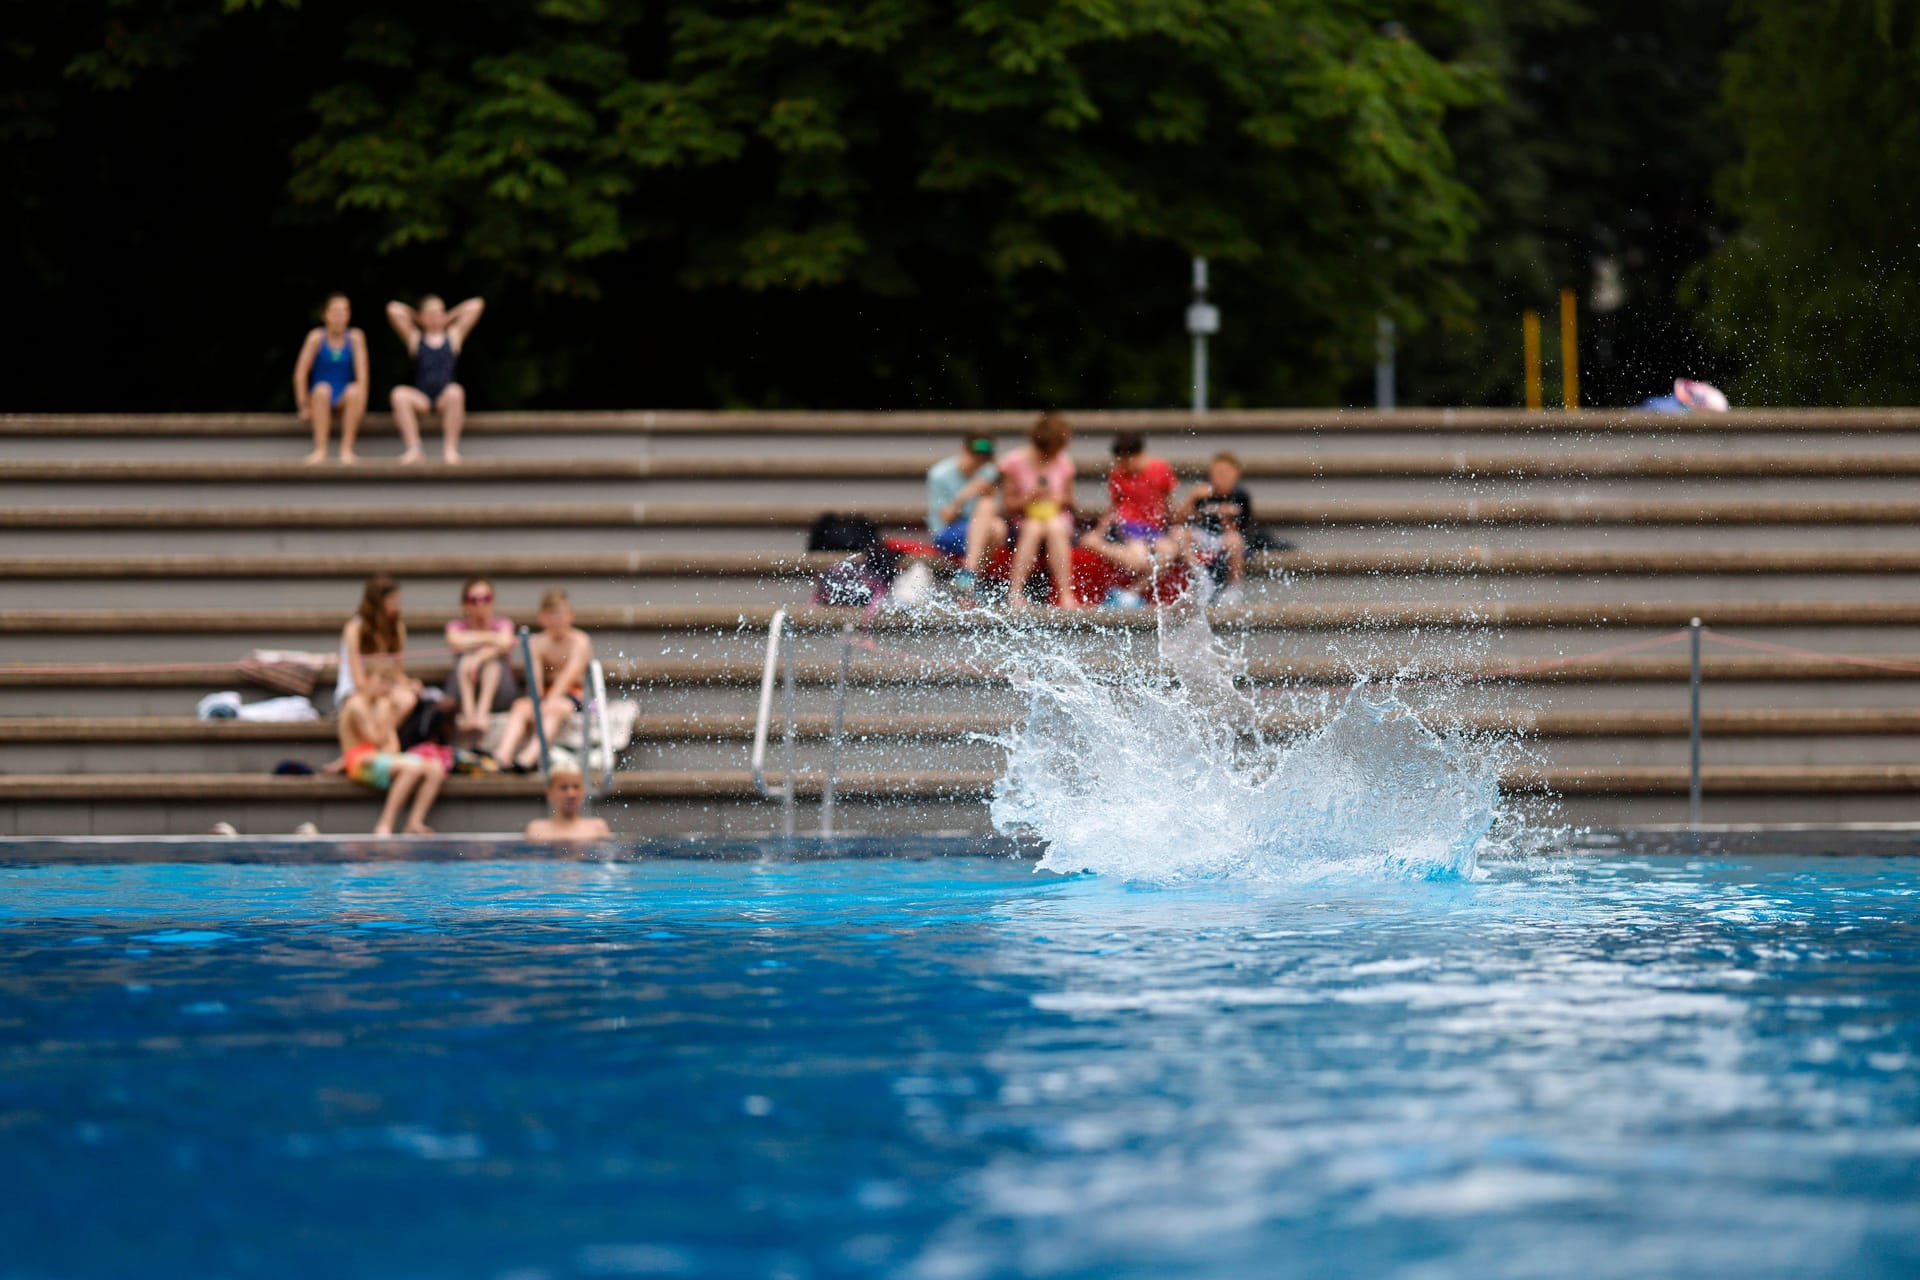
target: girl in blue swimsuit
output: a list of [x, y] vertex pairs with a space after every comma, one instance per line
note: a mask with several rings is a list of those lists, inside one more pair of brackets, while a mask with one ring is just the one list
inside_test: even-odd
[[341, 418], [341, 462], [355, 462], [354, 445], [367, 404], [369, 379], [367, 350], [363, 331], [350, 327], [351, 310], [345, 294], [333, 293], [323, 303], [323, 325], [310, 331], [302, 346], [292, 378], [299, 417], [312, 423], [314, 448], [304, 461], [310, 465], [326, 460], [332, 413], [337, 409]]

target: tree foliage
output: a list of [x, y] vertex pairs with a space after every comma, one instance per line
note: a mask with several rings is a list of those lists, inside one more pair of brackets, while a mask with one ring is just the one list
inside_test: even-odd
[[[1503, 93], [1456, 117], [1449, 129], [1460, 163], [1458, 174], [1481, 197], [1482, 226], [1458, 275], [1475, 304], [1409, 352], [1408, 379], [1430, 402], [1518, 404], [1522, 396], [1521, 313], [1536, 308], [1552, 328], [1559, 288], [1575, 288], [1581, 302], [1582, 392], [1587, 403], [1631, 404], [1668, 388], [1675, 377], [1716, 374], [1679, 294], [1684, 273], [1713, 246], [1717, 217], [1710, 200], [1710, 175], [1733, 154], [1723, 125], [1711, 117], [1719, 82], [1718, 62], [1731, 31], [1727, 0], [1497, 0], [1479, 38], [1497, 67]], [[1547, 344], [1548, 395], [1559, 379], [1557, 344]]]
[[1745, 367], [1735, 386], [1741, 398], [1758, 402], [1828, 404], [1911, 402], [1920, 391], [1920, 355], [1906, 330], [1920, 307], [1920, 217], [1920, 11], [1904, 0], [1747, 0], [1739, 7], [1745, 26], [1724, 67], [1723, 112], [1742, 144], [1739, 159], [1721, 174], [1716, 194], [1738, 225], [1692, 279], [1705, 321], [1715, 341]]
[[[1411, 331], [1466, 305], [1446, 266], [1464, 257], [1475, 201], [1455, 172], [1448, 116], [1496, 91], [1472, 39], [1485, 0], [1007, 0], [645, 4], [639, 0], [303, 5], [294, 0], [97, 0], [40, 10], [10, 48], [23, 84], [0, 128], [41, 137], [16, 159], [15, 240], [40, 258], [42, 288], [96, 278], [73, 252], [60, 204], [89, 192], [58, 180], [74, 146], [93, 144], [100, 163], [153, 177], [149, 132], [188, 118], [223, 161], [216, 188], [140, 190], [126, 220], [166, 225], [164, 237], [287, 268], [233, 274], [304, 290], [337, 280], [492, 294], [493, 403], [607, 396], [619, 383], [601, 370], [623, 349], [653, 352], [648, 371], [670, 387], [634, 386], [630, 402], [875, 403], [1177, 402], [1182, 396], [1185, 255], [1212, 256], [1228, 323], [1220, 344], [1228, 400], [1328, 400], [1368, 359], [1374, 313], [1387, 308]], [[178, 280], [130, 260], [119, 277]], [[163, 204], [195, 201], [198, 221]]]

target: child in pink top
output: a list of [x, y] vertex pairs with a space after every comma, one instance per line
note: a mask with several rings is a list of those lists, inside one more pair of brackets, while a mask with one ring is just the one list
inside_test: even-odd
[[998, 498], [982, 498], [969, 529], [969, 542], [964, 568], [955, 581], [964, 595], [971, 592], [972, 579], [991, 547], [1004, 543], [1011, 527], [1017, 540], [1009, 580], [1009, 608], [1025, 608], [1025, 587], [1043, 544], [1060, 608], [1079, 608], [1071, 580], [1071, 555], [1075, 526], [1072, 510], [1075, 467], [1066, 450], [1072, 434], [1062, 415], [1050, 412], [1040, 417], [1028, 432], [1029, 445], [1000, 459], [1001, 489]]

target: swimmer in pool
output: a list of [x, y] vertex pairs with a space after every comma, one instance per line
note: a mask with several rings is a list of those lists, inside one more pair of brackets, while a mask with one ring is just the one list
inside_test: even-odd
[[608, 825], [602, 818], [581, 816], [581, 811], [585, 798], [584, 778], [578, 766], [562, 760], [553, 767], [546, 793], [551, 812], [551, 817], [530, 821], [525, 830], [525, 839], [534, 842], [559, 842], [570, 843], [603, 841], [612, 837]]

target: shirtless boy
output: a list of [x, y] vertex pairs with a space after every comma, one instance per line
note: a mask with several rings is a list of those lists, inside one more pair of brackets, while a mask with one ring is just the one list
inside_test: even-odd
[[[546, 739], [549, 743], [568, 717], [584, 707], [585, 677], [593, 650], [587, 634], [573, 626], [573, 612], [566, 592], [554, 588], [541, 598], [538, 617], [542, 630], [530, 639], [535, 672], [529, 674], [529, 693], [540, 695], [540, 706]], [[539, 738], [533, 733], [534, 697], [522, 696], [512, 704], [503, 734], [493, 753], [497, 759], [517, 772], [530, 772], [539, 765]]]
[[585, 798], [584, 778], [578, 766], [564, 761], [555, 765], [549, 780], [546, 793], [551, 812], [551, 817], [530, 821], [525, 830], [525, 840], [537, 842], [590, 842], [610, 839], [611, 833], [607, 823], [602, 818], [582, 816], [581, 811]]
[[396, 730], [404, 713], [397, 697], [401, 671], [394, 660], [374, 658], [365, 665], [365, 680], [341, 706], [337, 714], [337, 730], [345, 771], [352, 780], [388, 794], [373, 835], [392, 835], [401, 812], [412, 801], [405, 829], [405, 834], [432, 834], [424, 822], [446, 776], [438, 760], [401, 751]]

